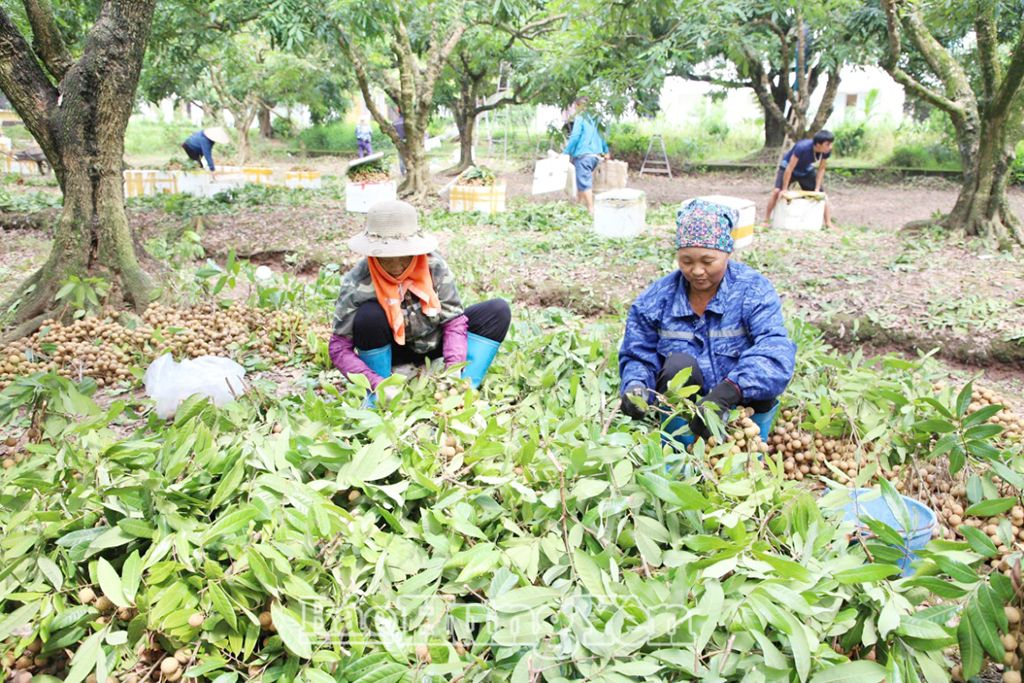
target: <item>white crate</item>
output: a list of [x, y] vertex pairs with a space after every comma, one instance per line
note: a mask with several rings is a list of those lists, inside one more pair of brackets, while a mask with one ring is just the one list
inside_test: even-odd
[[772, 225], [774, 229], [794, 231], [820, 231], [823, 225], [824, 211], [827, 198], [825, 193], [821, 193], [798, 191], [786, 191], [781, 194], [773, 212]]
[[397, 186], [394, 179], [382, 182], [368, 183], [355, 183], [349, 182], [346, 186], [345, 198], [346, 202], [346, 210], [350, 212], [367, 213], [374, 204], [384, 201], [392, 201], [397, 199]]
[[741, 198], [724, 195], [706, 195], [685, 200], [680, 206], [684, 207], [694, 200], [698, 199], [722, 205], [736, 209], [739, 214], [739, 221], [732, 231], [732, 236], [734, 240], [734, 245], [736, 250], [744, 249], [752, 244], [755, 230], [756, 214], [756, 206], [753, 201]]
[[633, 189], [617, 189], [595, 195], [594, 212], [594, 228], [596, 233], [602, 237], [617, 238], [633, 237], [643, 232], [646, 226], [646, 199], [644, 191]]
[[572, 167], [566, 154], [555, 157], [537, 160], [533, 177], [532, 188], [532, 194], [535, 195], [561, 191], [566, 187], [569, 173]]

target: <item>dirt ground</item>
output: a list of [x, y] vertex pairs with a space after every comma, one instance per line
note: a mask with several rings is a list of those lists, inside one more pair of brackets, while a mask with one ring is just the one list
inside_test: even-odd
[[[1008, 255], [930, 234], [911, 234], [898, 230], [904, 223], [949, 210], [956, 198], [957, 185], [939, 178], [913, 178], [897, 183], [850, 180], [836, 175], [827, 177], [837, 230], [811, 234], [758, 232], [754, 249], [736, 255], [772, 278], [789, 308], [824, 329], [829, 339], [840, 346], [911, 352], [939, 347], [942, 358], [962, 369], [983, 370], [1005, 388], [1019, 393], [1024, 386], [1024, 273], [1021, 250]], [[633, 247], [618, 243], [612, 251], [593, 239], [583, 219], [567, 233], [580, 244], [568, 244], [559, 232], [539, 234], [529, 226], [503, 225], [500, 238], [486, 218], [441, 235], [443, 250], [470, 248], [494, 265], [465, 274], [481, 288], [510, 293], [520, 305], [565, 306], [589, 316], [615, 315], [652, 280], [671, 269], [670, 259], [660, 255], [670, 252], [671, 206], [698, 194], [726, 194], [755, 200], [761, 219], [771, 179], [768, 173], [689, 173], [672, 178], [631, 176], [629, 185], [646, 191], [650, 208], [647, 235]], [[309, 206], [251, 208], [189, 220], [151, 210], [132, 210], [129, 217], [142, 242], [169, 230], [198, 229], [208, 254], [219, 259], [233, 249], [240, 256], [301, 272], [312, 272], [325, 262], [348, 263], [353, 260], [344, 243], [361, 228], [364, 216], [345, 212], [343, 202], [332, 196]], [[0, 230], [0, 295], [43, 261], [49, 242], [41, 230]], [[504, 171], [511, 206], [566, 201], [563, 194], [529, 195], [532, 170], [527, 164]], [[325, 159], [314, 164], [326, 173], [341, 173], [345, 160]], [[1010, 199], [1019, 215], [1024, 215], [1024, 189], [1013, 188]], [[430, 209], [442, 206], [440, 197], [427, 200]], [[450, 179], [436, 176], [438, 188]]]

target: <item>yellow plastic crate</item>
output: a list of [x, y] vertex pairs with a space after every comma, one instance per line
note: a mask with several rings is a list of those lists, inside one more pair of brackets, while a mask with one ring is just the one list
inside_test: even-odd
[[506, 184], [503, 180], [492, 186], [456, 185], [451, 188], [449, 198], [449, 210], [456, 213], [461, 212], [478, 211], [486, 214], [505, 212], [506, 208]]

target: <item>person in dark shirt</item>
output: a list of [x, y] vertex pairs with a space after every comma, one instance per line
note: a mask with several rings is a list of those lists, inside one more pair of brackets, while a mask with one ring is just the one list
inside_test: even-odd
[[202, 167], [202, 158], [206, 160], [207, 169], [213, 173], [215, 168], [212, 151], [215, 144], [230, 144], [230, 136], [223, 127], [212, 127], [198, 131], [190, 136], [181, 146], [190, 159]]
[[[823, 129], [815, 134], [813, 138], [799, 141], [783, 155], [778, 168], [773, 189], [766, 211], [766, 222], [770, 221], [781, 192], [788, 188], [793, 182], [798, 183], [802, 190], [810, 192], [824, 192], [823, 182], [827, 161], [833, 148], [834, 136], [830, 131]], [[832, 228], [830, 204], [826, 197], [824, 213], [824, 221], [827, 228]]]

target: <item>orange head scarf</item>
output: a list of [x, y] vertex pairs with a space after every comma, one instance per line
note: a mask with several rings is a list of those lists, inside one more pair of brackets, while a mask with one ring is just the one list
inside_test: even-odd
[[396, 343], [400, 345], [405, 345], [405, 325], [404, 316], [401, 306], [407, 292], [412, 292], [421, 302], [423, 313], [428, 316], [437, 315], [441, 309], [440, 302], [434, 288], [426, 254], [415, 256], [404, 272], [398, 277], [391, 276], [380, 264], [376, 257], [367, 257], [372, 283], [378, 300], [386, 315]]

